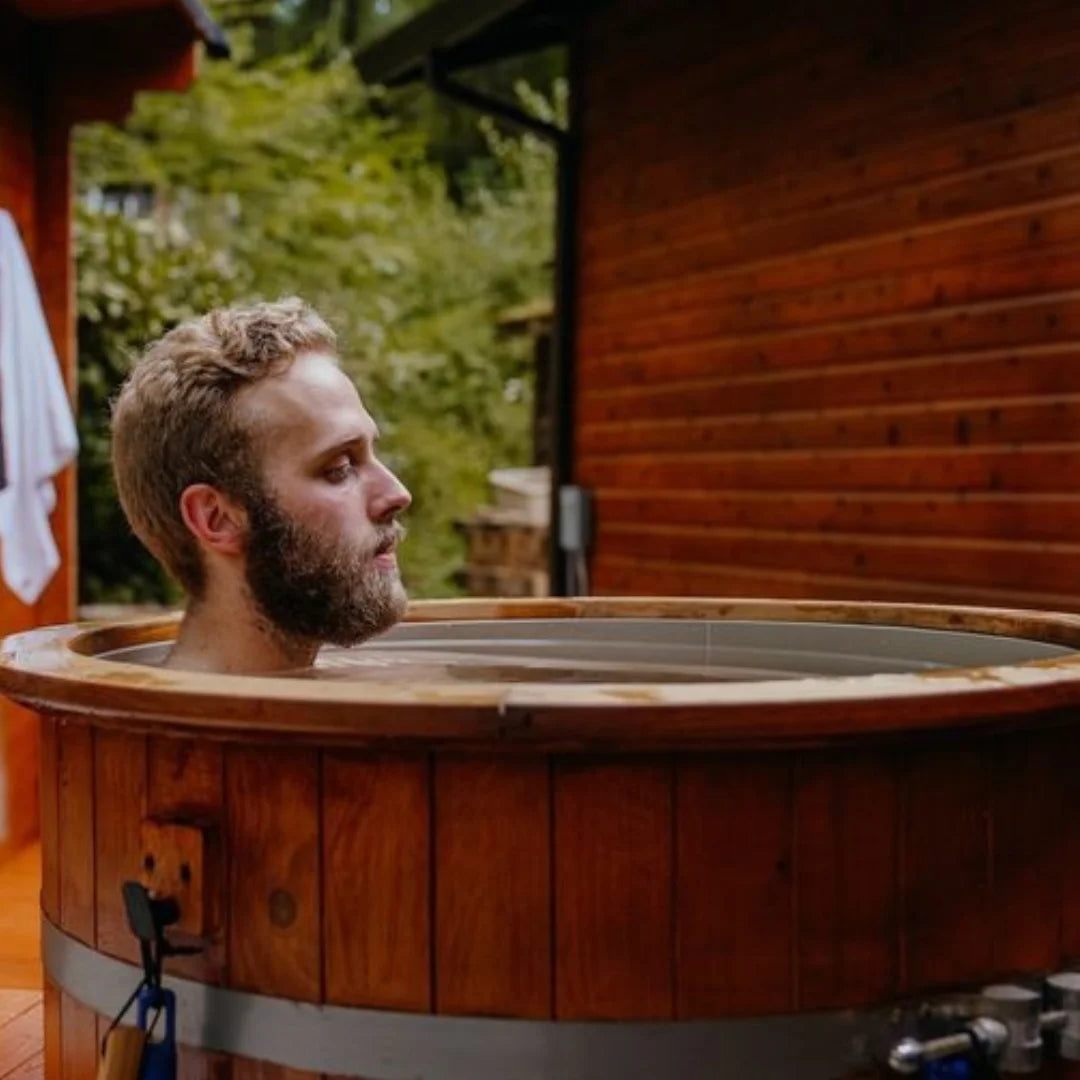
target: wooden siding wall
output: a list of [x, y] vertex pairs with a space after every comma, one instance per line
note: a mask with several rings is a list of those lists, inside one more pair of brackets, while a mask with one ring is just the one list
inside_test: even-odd
[[1066, 0], [918, 0], [902, 5], [779, 1], [702, 4], [692, 0], [623, 0], [598, 7], [585, 26], [575, 478], [597, 493], [598, 529], [591, 586], [596, 593], [779, 595], [968, 602], [1079, 609], [1080, 590], [1080, 9]]

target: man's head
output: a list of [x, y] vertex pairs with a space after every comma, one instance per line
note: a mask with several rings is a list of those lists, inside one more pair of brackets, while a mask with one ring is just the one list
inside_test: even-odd
[[120, 499], [133, 530], [198, 604], [213, 588], [241, 577], [256, 608], [278, 632], [291, 639], [352, 644], [388, 627], [402, 615], [406, 603], [393, 552], [401, 532], [395, 517], [410, 504], [408, 492], [374, 455], [377, 432], [353, 385], [337, 365], [335, 334], [309, 307], [295, 299], [243, 308], [220, 309], [168, 332], [139, 358], [115, 405], [113, 415], [113, 465]]

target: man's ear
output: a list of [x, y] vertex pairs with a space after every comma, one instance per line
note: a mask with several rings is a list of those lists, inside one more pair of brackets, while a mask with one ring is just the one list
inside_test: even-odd
[[179, 502], [183, 522], [203, 547], [227, 555], [239, 555], [245, 551], [248, 524], [246, 512], [219, 490], [208, 484], [194, 484], [187, 487], [181, 494]]

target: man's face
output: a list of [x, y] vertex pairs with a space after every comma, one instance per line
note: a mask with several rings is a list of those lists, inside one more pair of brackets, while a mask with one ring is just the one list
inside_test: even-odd
[[392, 626], [404, 613], [407, 598], [398, 573], [395, 550], [403, 532], [395, 517], [410, 505], [410, 493], [375, 457], [376, 428], [352, 384], [329, 356], [314, 353], [299, 356], [285, 374], [262, 381], [242, 394], [238, 404], [241, 419], [254, 434], [261, 467], [261, 481], [245, 499], [250, 524], [244, 572], [255, 603], [278, 629], [292, 638], [352, 645]]

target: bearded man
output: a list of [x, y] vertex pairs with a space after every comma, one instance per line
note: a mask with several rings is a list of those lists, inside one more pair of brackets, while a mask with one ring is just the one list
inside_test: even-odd
[[322, 644], [353, 645], [389, 628], [403, 616], [407, 601], [397, 568], [396, 549], [404, 534], [397, 518], [411, 503], [409, 492], [375, 455], [378, 433], [351, 380], [339, 368], [335, 334], [315, 312], [298, 299], [217, 310], [164, 334], [138, 359], [113, 408], [112, 464], [121, 503], [134, 532], [186, 591], [187, 603], [178, 636], [166, 662], [169, 667], [225, 673], [262, 673], [310, 668]]

